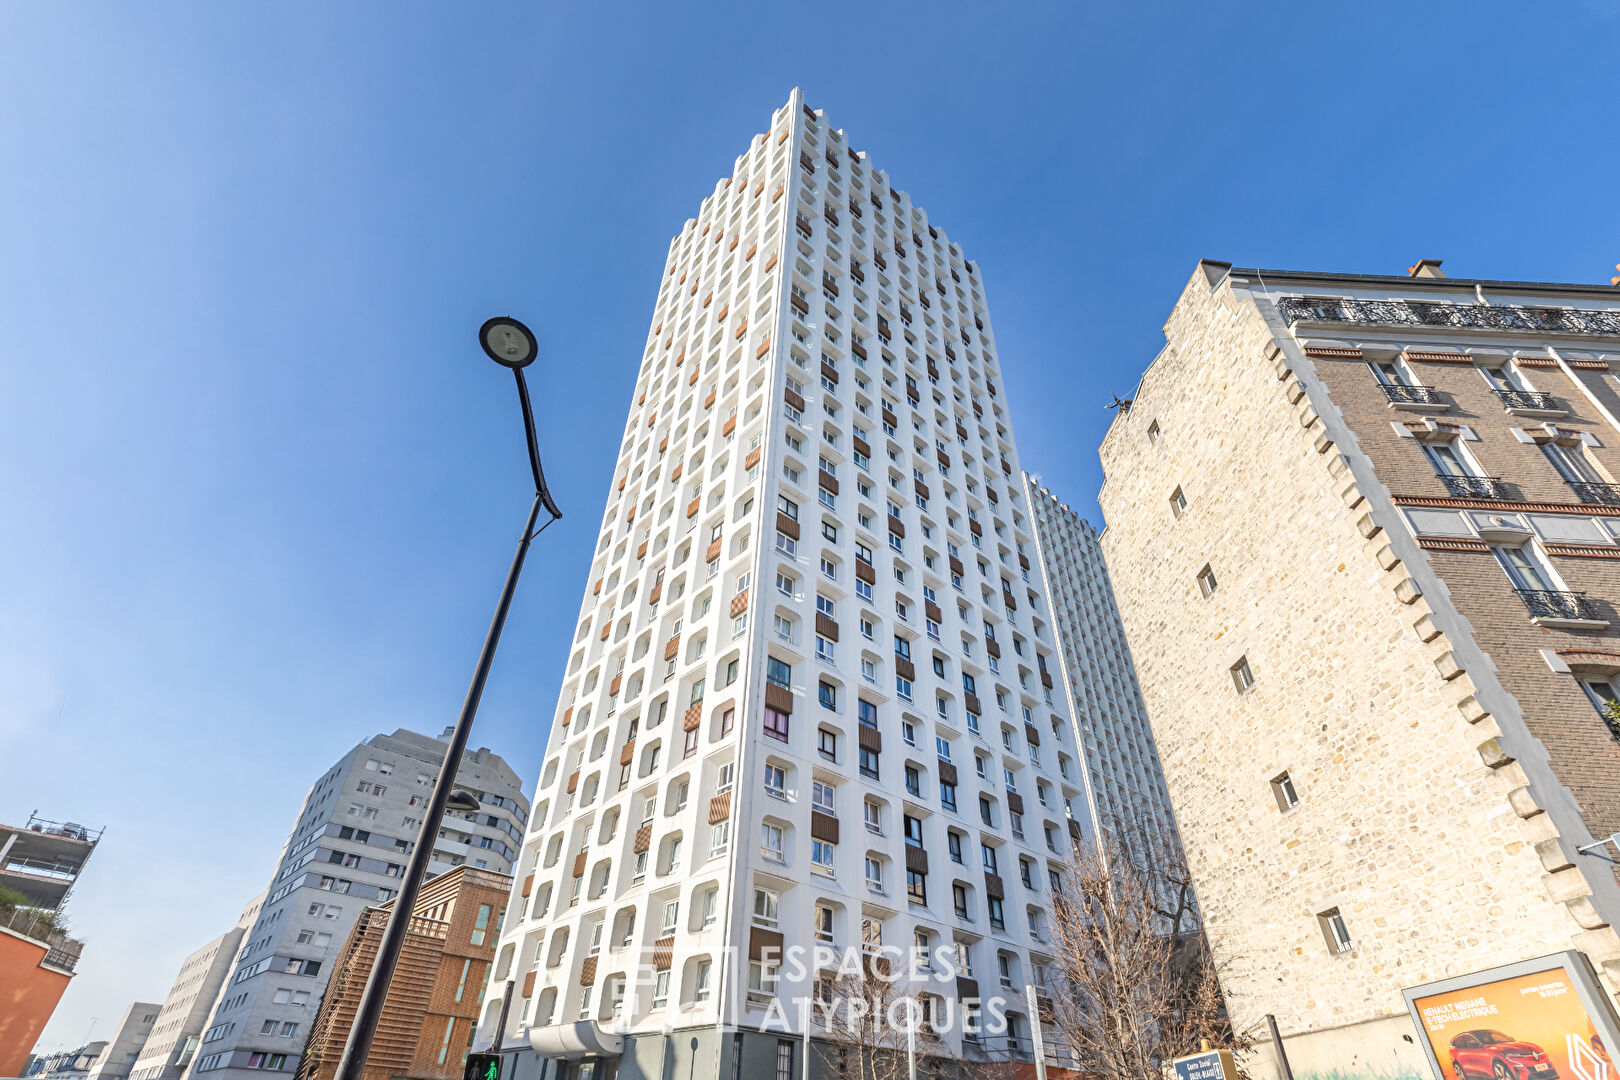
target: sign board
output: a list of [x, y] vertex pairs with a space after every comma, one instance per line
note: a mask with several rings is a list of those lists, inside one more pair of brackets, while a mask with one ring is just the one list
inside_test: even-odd
[[464, 1070], [464, 1080], [500, 1080], [502, 1058], [497, 1054], [468, 1054]]
[[1241, 1080], [1230, 1050], [1211, 1050], [1173, 1060], [1175, 1080]]
[[1618, 1080], [1611, 1049], [1620, 1045], [1620, 1032], [1601, 987], [1584, 956], [1572, 950], [1409, 989], [1402, 991], [1436, 1080]]

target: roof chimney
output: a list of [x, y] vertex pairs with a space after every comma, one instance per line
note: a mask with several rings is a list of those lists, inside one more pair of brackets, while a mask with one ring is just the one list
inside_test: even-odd
[[1445, 278], [1446, 274], [1441, 270], [1442, 260], [1436, 259], [1420, 259], [1416, 264], [1408, 268], [1409, 277], [1418, 278]]

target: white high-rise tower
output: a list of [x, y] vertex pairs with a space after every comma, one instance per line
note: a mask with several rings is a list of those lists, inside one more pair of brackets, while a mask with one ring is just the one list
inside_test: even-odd
[[[926, 964], [900, 959], [929, 994], [950, 1055], [1029, 1058], [1031, 1007], [1024, 994], [1047, 962], [1052, 877], [1090, 821], [1082, 762], [1058, 676], [1056, 627], [1035, 553], [1035, 525], [1023, 486], [980, 272], [908, 196], [795, 91], [671, 243], [567, 666], [483, 1025], [488, 1039], [511, 979], [506, 1043], [524, 1042], [523, 1077], [543, 1062], [548, 1080], [602, 1080], [604, 1076], [801, 1077], [806, 1003], [825, 994], [830, 974], [816, 962], [801, 970], [790, 954], [818, 944], [865, 952], [926, 947]], [[982, 1005], [982, 1030], [964, 1031], [962, 1005]]]

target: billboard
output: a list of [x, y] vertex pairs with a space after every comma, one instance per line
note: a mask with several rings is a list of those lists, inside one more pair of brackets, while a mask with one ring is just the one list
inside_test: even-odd
[[1582, 954], [1567, 952], [1412, 988], [1402, 993], [1423, 1040], [1436, 1080], [1618, 1080], [1611, 1054], [1620, 1043], [1613, 1014], [1606, 1002], [1604, 993]]

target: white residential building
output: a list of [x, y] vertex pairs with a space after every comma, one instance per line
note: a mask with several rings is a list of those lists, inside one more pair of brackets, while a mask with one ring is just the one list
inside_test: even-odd
[[[526, 1041], [517, 1075], [586, 1080], [659, 1074], [707, 1076], [800, 1075], [804, 1011], [827, 969], [770, 960], [814, 944], [897, 953], [922, 944], [930, 962], [911, 971], [931, 996], [953, 1057], [1027, 1057], [1030, 1031], [1024, 992], [1047, 960], [1052, 877], [1090, 816], [1082, 764], [1063, 692], [1040, 675], [1058, 661], [1056, 630], [1035, 547], [980, 271], [895, 183], [795, 91], [671, 243], [563, 683], [484, 1021], [487, 1041], [509, 984], [514, 989], [505, 1039]], [[964, 1033], [961, 1004], [999, 999], [1009, 1026]]]
[[132, 1066], [138, 1058], [153, 1029], [160, 1007], [158, 1003], [134, 1002], [126, 1009], [112, 1038], [88, 1071], [87, 1080], [123, 1080], [130, 1075]]
[[[265, 1071], [294, 1072], [331, 971], [331, 962], [364, 907], [394, 897], [448, 744], [449, 729], [438, 739], [401, 729], [364, 740], [324, 773], [309, 790], [263, 903], [246, 934], [210, 1016], [186, 1076], [204, 1080], [243, 1080]], [[502, 757], [482, 748], [464, 753], [454, 786], [479, 796], [483, 804], [477, 812], [451, 811], [445, 815], [429, 866], [429, 877], [463, 864], [500, 873], [512, 872], [530, 808], [519, 779]]]
[[1097, 530], [1027, 473], [1022, 477], [1036, 527], [1036, 544], [1043, 578], [1048, 584], [1062, 649], [1061, 656], [1085, 762], [1098, 828], [1126, 848], [1146, 846], [1157, 852], [1162, 844], [1179, 854], [1180, 843], [1155, 741], [1143, 702]]
[[185, 958], [159, 1010], [150, 1033], [130, 1073], [130, 1080], [175, 1080], [183, 1074], [193, 1058], [246, 931], [253, 925], [266, 896], [261, 893], [246, 905], [236, 925]]

